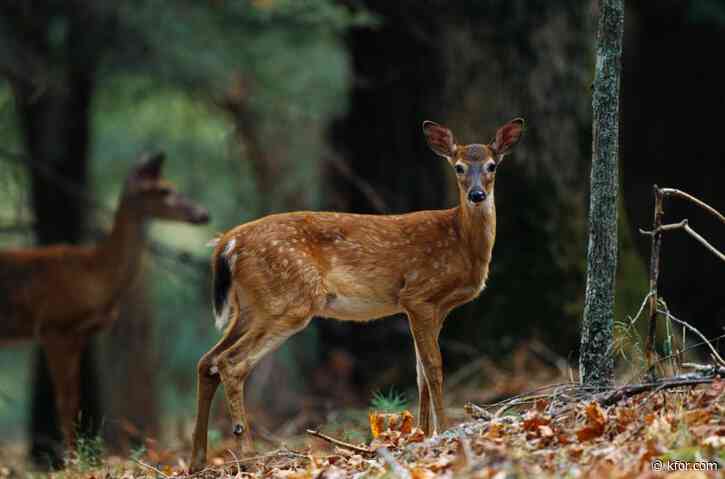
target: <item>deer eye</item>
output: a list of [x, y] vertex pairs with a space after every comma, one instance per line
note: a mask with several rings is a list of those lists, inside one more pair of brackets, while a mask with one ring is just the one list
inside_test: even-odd
[[495, 171], [497, 166], [496, 163], [489, 163], [486, 168], [489, 173], [491, 173]]
[[455, 170], [457, 174], [461, 175], [465, 173], [465, 169], [463, 165], [459, 164], [456, 164], [455, 166]]

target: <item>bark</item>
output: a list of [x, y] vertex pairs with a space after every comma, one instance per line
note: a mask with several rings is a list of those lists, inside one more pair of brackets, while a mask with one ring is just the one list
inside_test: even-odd
[[614, 363], [612, 354], [614, 310], [614, 294], [617, 259], [617, 206], [619, 139], [619, 99], [624, 12], [623, 0], [600, 0], [595, 79], [592, 103], [593, 107], [593, 142], [589, 223], [589, 242], [587, 260], [587, 280], [580, 355], [580, 375], [582, 383], [596, 387], [606, 387], [612, 385]]

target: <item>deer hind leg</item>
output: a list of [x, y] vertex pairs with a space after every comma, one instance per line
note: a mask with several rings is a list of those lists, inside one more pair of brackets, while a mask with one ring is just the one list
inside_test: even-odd
[[[408, 315], [411, 332], [414, 340], [418, 360], [424, 376], [432, 409], [428, 406], [432, 420], [428, 425], [428, 431], [425, 430], [424, 405], [426, 401], [421, 401], [420, 416], [422, 418], [421, 427], [427, 433], [443, 432], [447, 422], [443, 399], [443, 383], [442, 360], [438, 343], [438, 337], [441, 325], [435, 307], [428, 305], [424, 306], [418, 306], [414, 309], [405, 309]], [[419, 396], [424, 396], [425, 388], [420, 387], [421, 382], [419, 380]]]
[[222, 339], [199, 360], [197, 367], [197, 414], [192, 441], [192, 455], [190, 472], [197, 472], [204, 467], [206, 460], [209, 414], [213, 398], [220, 383], [220, 379], [216, 364], [217, 358], [220, 353], [234, 344], [240, 338], [240, 333], [235, 323], [229, 329]]
[[222, 383], [224, 387], [229, 414], [234, 422], [233, 432], [239, 441], [239, 447], [243, 455], [253, 454], [253, 444], [250, 426], [244, 403], [244, 387], [247, 378], [256, 364], [268, 353], [276, 349], [288, 338], [305, 327], [311, 318], [270, 317], [272, 318], [255, 318], [256, 325], [250, 327], [238, 341], [218, 356], [217, 365]]
[[79, 415], [80, 399], [80, 364], [82, 350], [85, 344], [85, 340], [80, 338], [67, 338], [59, 339], [55, 338], [43, 342], [54, 389], [55, 398], [55, 405], [59, 418], [65, 446], [67, 451], [74, 449], [76, 438], [76, 421]]

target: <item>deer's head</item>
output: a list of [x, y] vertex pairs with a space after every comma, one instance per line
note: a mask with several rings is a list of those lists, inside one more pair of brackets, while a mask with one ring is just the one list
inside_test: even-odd
[[436, 154], [448, 160], [455, 172], [462, 200], [465, 199], [470, 207], [476, 207], [484, 204], [493, 192], [494, 182], [497, 169], [504, 157], [520, 139], [524, 126], [524, 119], [517, 118], [508, 122], [497, 130], [494, 140], [488, 144], [480, 144], [458, 145], [450, 129], [431, 121], [424, 121], [423, 126], [423, 131], [429, 146]]
[[143, 154], [138, 165], [133, 168], [126, 181], [124, 193], [124, 199], [136, 211], [144, 217], [184, 222], [194, 224], [204, 224], [208, 222], [209, 215], [206, 209], [175, 189], [172, 184], [160, 177], [165, 156], [163, 153]]

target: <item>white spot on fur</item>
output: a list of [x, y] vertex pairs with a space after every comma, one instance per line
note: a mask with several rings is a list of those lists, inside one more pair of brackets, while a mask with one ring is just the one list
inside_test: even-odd
[[219, 373], [218, 367], [215, 365], [210, 367], [209, 372], [210, 375], [215, 375]]
[[227, 244], [224, 249], [223, 254], [224, 256], [228, 256], [233, 249], [235, 248], [236, 244], [236, 240], [237, 239], [233, 238]]
[[230, 307], [228, 295], [227, 296], [226, 301], [222, 310], [222, 311], [215, 315], [215, 325], [217, 329], [221, 331], [226, 326], [230, 319], [231, 309]]

